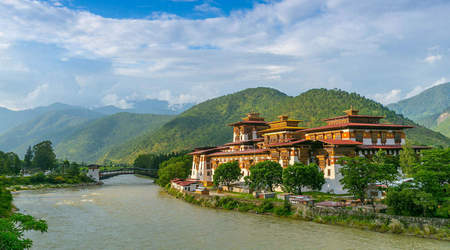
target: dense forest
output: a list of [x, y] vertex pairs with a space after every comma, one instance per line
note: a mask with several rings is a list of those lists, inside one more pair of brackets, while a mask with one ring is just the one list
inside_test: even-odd
[[171, 120], [156, 131], [137, 138], [126, 143], [115, 147], [102, 158], [120, 162], [131, 162], [140, 154], [152, 152], [168, 152], [188, 150], [198, 146], [218, 145], [231, 141], [232, 129], [227, 124], [240, 120], [247, 113], [253, 111], [258, 112], [269, 121], [277, 119], [277, 116], [283, 114], [288, 115], [292, 118], [304, 120], [303, 125], [308, 127], [324, 125], [322, 119], [335, 116], [342, 115], [344, 110], [348, 109], [351, 105], [360, 110], [360, 114], [377, 115], [386, 116], [382, 121], [386, 123], [405, 124], [417, 126], [407, 131], [408, 138], [416, 144], [449, 147], [450, 139], [438, 133], [416, 124], [410, 120], [399, 115], [380, 104], [355, 93], [350, 93], [341, 90], [313, 89], [294, 97], [289, 96], [277, 90], [269, 88], [252, 88], [228, 95], [213, 99], [197, 105]]

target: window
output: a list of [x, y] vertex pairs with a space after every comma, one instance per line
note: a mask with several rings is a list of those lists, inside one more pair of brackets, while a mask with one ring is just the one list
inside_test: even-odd
[[341, 140], [341, 133], [339, 132], [335, 134], [335, 139], [337, 140]]
[[371, 134], [372, 144], [376, 144], [378, 139], [378, 132], [372, 132]]
[[363, 142], [363, 132], [359, 131], [358, 130], [355, 134], [355, 140], [359, 142]]
[[395, 136], [394, 141], [395, 139], [395, 144], [401, 144], [401, 138], [402, 136], [400, 132], [395, 132]]
[[328, 169], [328, 176], [331, 176], [331, 171], [332, 170]]
[[382, 144], [386, 144], [386, 132], [381, 132], [381, 142]]

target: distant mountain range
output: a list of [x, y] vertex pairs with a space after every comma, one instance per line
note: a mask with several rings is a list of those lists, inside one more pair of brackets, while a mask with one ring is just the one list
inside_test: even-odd
[[169, 115], [173, 115], [178, 114], [188, 109], [194, 105], [193, 103], [179, 104], [175, 105], [171, 105], [166, 101], [151, 99], [146, 99], [148, 100], [137, 101], [129, 103], [134, 107], [127, 109], [121, 109], [111, 105], [97, 108], [92, 110], [103, 114], [110, 115], [122, 112], [125, 112], [141, 114], [154, 114]]
[[[450, 147], [450, 139], [439, 133], [418, 125], [412, 121], [371, 100], [354, 93], [337, 90], [314, 89], [293, 97], [271, 88], [254, 88], [212, 99], [194, 106], [188, 105], [174, 109], [165, 102], [150, 100], [134, 104], [134, 109], [122, 110], [112, 106], [90, 109], [62, 104], [57, 104], [25, 111], [0, 110], [0, 119], [15, 127], [0, 135], [0, 151], [13, 151], [23, 156], [26, 148], [44, 140], [52, 140], [58, 158], [78, 161], [103, 163], [105, 161], [125, 162], [130, 163], [140, 154], [154, 152], [166, 152], [188, 150], [198, 146], [217, 145], [230, 141], [232, 132], [227, 124], [239, 120], [247, 113], [253, 111], [259, 112], [268, 121], [277, 119], [278, 114], [286, 114], [293, 118], [305, 120], [303, 126], [317, 126], [325, 124], [322, 119], [339, 115], [352, 105], [360, 110], [360, 114], [380, 115], [385, 116], [384, 122], [415, 125], [417, 127], [407, 131], [408, 137], [416, 144]], [[440, 119], [436, 124], [439, 126], [448, 122], [444, 114]], [[154, 112], [159, 114], [146, 114], [145, 112]]]
[[450, 138], [450, 82], [432, 87], [413, 97], [400, 101], [400, 102], [388, 105], [389, 108], [409, 118], [414, 121], [435, 131], [440, 132]]
[[110, 105], [101, 107], [91, 108], [69, 105], [60, 103], [56, 103], [48, 106], [19, 111], [15, 111], [0, 107], [0, 135], [11, 129], [34, 119], [49, 112], [55, 111], [72, 110], [79, 110], [83, 109], [92, 111], [102, 115], [111, 115], [123, 112], [126, 112], [140, 114], [150, 114], [173, 115], [179, 114], [193, 106], [193, 103], [171, 105], [166, 101], [151, 99], [146, 99], [148, 100], [134, 101], [130, 102], [133, 108], [123, 109]]
[[172, 115], [179, 114], [194, 104], [189, 104], [170, 106], [168, 101], [152, 100], [132, 102], [133, 108], [127, 109], [122, 109], [112, 106], [108, 106], [96, 108], [86, 108], [58, 103], [43, 107], [20, 111], [16, 111], [0, 108], [0, 151], [13, 151], [22, 156], [27, 148], [43, 140], [52, 140], [58, 157], [79, 161], [95, 161], [106, 153], [110, 147], [123, 143], [143, 133], [148, 133], [172, 119]]

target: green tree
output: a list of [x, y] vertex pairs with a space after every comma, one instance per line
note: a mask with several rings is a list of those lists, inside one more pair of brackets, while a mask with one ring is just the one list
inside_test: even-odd
[[161, 164], [158, 171], [158, 179], [157, 183], [162, 186], [166, 186], [172, 179], [179, 178], [187, 178], [191, 172], [192, 162], [192, 157], [188, 155], [183, 156], [174, 157], [162, 163]]
[[421, 205], [417, 205], [417, 196], [418, 190], [403, 185], [399, 187], [390, 187], [386, 195], [385, 203], [388, 207], [389, 212], [397, 215], [412, 216], [417, 216], [423, 214], [423, 208]]
[[250, 187], [256, 190], [262, 190], [269, 189], [269, 191], [273, 191], [276, 186], [282, 184], [282, 174], [283, 170], [280, 164], [276, 162], [270, 161], [262, 161], [250, 167], [250, 176], [246, 176], [246, 181]]
[[399, 154], [399, 164], [403, 173], [407, 176], [412, 176], [414, 169], [415, 164], [416, 166], [417, 160], [417, 156], [409, 141], [408, 142], [407, 140], [405, 145], [403, 145], [402, 149]]
[[450, 147], [445, 149], [436, 149], [424, 151], [422, 156], [420, 160], [420, 163], [416, 164], [415, 170], [413, 176], [414, 179], [419, 185], [424, 192], [432, 194], [436, 199], [443, 200], [444, 198], [449, 196], [448, 191], [450, 180]]
[[28, 170], [33, 167], [32, 166], [33, 152], [31, 146], [29, 146], [27, 150], [25, 155], [24, 156], [24, 166], [23, 164], [24, 169]]
[[376, 181], [388, 186], [398, 178], [399, 174], [396, 159], [391, 156], [387, 156], [387, 155], [386, 151], [380, 149], [372, 158], [371, 161], [373, 164], [376, 170], [374, 178], [376, 179]]
[[33, 148], [34, 157], [33, 158], [33, 166], [39, 169], [44, 171], [46, 170], [50, 170], [54, 168], [56, 163], [56, 156], [53, 149], [51, 141], [44, 141], [35, 145]]
[[238, 181], [242, 175], [241, 170], [237, 161], [232, 161], [234, 162], [229, 162], [221, 164], [220, 164], [214, 172], [213, 181], [214, 185], [217, 186], [221, 184], [227, 186], [228, 186], [233, 182]]
[[12, 213], [12, 196], [10, 192], [3, 187], [0, 187], [0, 249], [5, 249], [18, 250], [27, 249], [31, 248], [32, 244], [31, 240], [24, 237], [24, 232], [33, 230], [42, 232], [46, 232], [48, 227], [46, 222], [43, 220], [38, 220], [29, 215], [26, 215], [18, 213]]
[[156, 158], [155, 155], [151, 154], [140, 154], [134, 161], [133, 166], [136, 168], [146, 168], [148, 169], [154, 167], [152, 168], [156, 168], [159, 166], [152, 166], [155, 159]]
[[68, 170], [67, 169], [67, 174], [71, 177], [78, 177], [80, 174], [80, 165], [78, 163], [74, 162], [70, 163], [70, 166]]
[[302, 194], [302, 187], [307, 187], [314, 190], [320, 190], [325, 181], [323, 172], [319, 170], [319, 167], [315, 164], [304, 165], [303, 163], [297, 163], [289, 166], [283, 170], [283, 186], [286, 191], [298, 194]]
[[25, 155], [23, 158], [23, 168], [26, 169], [30, 169], [33, 165], [33, 149], [32, 151], [31, 146], [29, 146]]
[[370, 160], [364, 157], [344, 157], [339, 160], [339, 162], [342, 166], [340, 172], [343, 176], [340, 182], [343, 186], [346, 189], [358, 199], [359, 199], [364, 203], [367, 197], [367, 191], [370, 183], [376, 183], [376, 169], [373, 163], [370, 162]]

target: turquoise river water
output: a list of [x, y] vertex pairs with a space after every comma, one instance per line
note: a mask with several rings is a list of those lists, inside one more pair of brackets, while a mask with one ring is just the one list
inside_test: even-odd
[[162, 192], [152, 180], [131, 175], [123, 175], [106, 180], [104, 185], [95, 187], [36, 191], [26, 191], [15, 194], [14, 203], [20, 211], [47, 220], [49, 227], [49, 232], [44, 234], [33, 232], [26, 235], [34, 241], [33, 249], [366, 249], [450, 249], [450, 243], [441, 241], [389, 234], [384, 234], [361, 230], [274, 217], [197, 207], [176, 199]]

